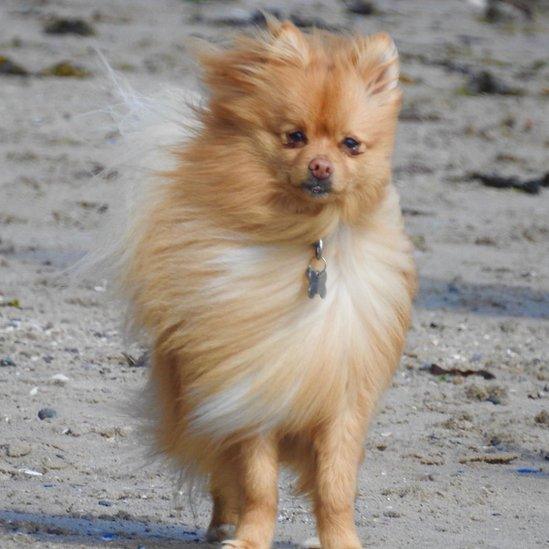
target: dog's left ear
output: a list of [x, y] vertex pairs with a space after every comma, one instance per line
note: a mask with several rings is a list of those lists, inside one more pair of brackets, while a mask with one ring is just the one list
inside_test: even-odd
[[399, 79], [399, 61], [398, 52], [395, 44], [391, 37], [386, 33], [379, 33], [366, 37], [361, 37], [354, 40], [350, 53], [350, 57], [351, 63], [355, 66], [367, 85], [368, 89], [372, 95], [393, 90], [397, 90]]

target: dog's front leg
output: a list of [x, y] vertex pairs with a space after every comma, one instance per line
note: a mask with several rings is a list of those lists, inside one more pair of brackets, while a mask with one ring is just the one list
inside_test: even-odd
[[362, 444], [364, 427], [360, 419], [349, 414], [325, 425], [316, 433], [313, 441], [316, 467], [315, 472], [314, 505], [321, 548], [326, 549], [360, 549], [362, 546], [358, 537], [354, 521], [354, 503], [356, 494], [357, 474], [363, 454]]
[[228, 540], [223, 543], [223, 548], [250, 549], [270, 549], [273, 537], [277, 511], [278, 497], [277, 487], [278, 483], [278, 449], [275, 441], [267, 437], [257, 437], [240, 444], [240, 448], [237, 467], [241, 496], [240, 516], [234, 540]]

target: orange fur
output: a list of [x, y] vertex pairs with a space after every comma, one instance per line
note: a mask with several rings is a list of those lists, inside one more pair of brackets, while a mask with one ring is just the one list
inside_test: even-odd
[[[225, 538], [228, 524], [236, 525], [235, 540], [225, 542], [226, 547], [269, 548], [276, 515], [277, 464], [286, 462], [299, 473], [301, 491], [312, 496], [322, 545], [326, 549], [360, 548], [353, 521], [353, 501], [366, 428], [379, 395], [388, 384], [400, 357], [409, 323], [415, 276], [410, 244], [403, 230], [398, 198], [390, 182], [390, 162], [401, 96], [398, 86], [398, 61], [395, 47], [388, 35], [349, 38], [316, 31], [306, 36], [288, 22], [269, 21], [269, 30], [258, 36], [239, 38], [231, 48], [201, 54], [205, 82], [210, 94], [206, 106], [198, 113], [200, 128], [188, 142], [173, 149], [178, 166], [155, 176], [160, 183], [143, 199], [126, 242], [121, 281], [130, 302], [134, 323], [148, 334], [153, 347], [151, 381], [159, 417], [155, 429], [158, 448], [188, 474], [209, 478], [214, 505], [210, 539]], [[304, 272], [312, 253], [311, 243], [323, 237], [328, 265], [328, 294], [325, 300], [307, 298]], [[334, 164], [333, 192], [322, 198], [309, 197], [300, 187], [312, 158], [321, 154]], [[307, 144], [289, 148], [288, 134], [297, 130], [307, 133]], [[341, 144], [348, 135], [360, 142], [360, 154], [352, 155]]]

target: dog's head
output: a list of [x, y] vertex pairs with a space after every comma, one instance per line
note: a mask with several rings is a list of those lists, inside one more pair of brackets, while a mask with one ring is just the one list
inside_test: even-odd
[[208, 141], [208, 135], [217, 145], [212, 148], [220, 154], [228, 179], [239, 178], [238, 193], [242, 198], [246, 191], [277, 208], [277, 215], [283, 215], [284, 208], [296, 212], [320, 212], [326, 207], [350, 217], [371, 208], [379, 200], [390, 177], [390, 161], [401, 98], [397, 52], [394, 42], [386, 33], [364, 37], [346, 37], [320, 31], [304, 34], [291, 23], [270, 20], [267, 31], [257, 37], [239, 37], [231, 48], [203, 53], [204, 81], [210, 93], [208, 108], [203, 112], [204, 132], [199, 139]]

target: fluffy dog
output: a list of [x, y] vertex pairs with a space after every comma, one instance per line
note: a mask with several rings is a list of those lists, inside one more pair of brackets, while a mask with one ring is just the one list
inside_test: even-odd
[[130, 303], [132, 322], [146, 333], [151, 346], [151, 382], [157, 450], [170, 458], [184, 474], [207, 480], [214, 505], [208, 533], [209, 539], [222, 541], [224, 547], [255, 549], [271, 547], [277, 511], [277, 480], [280, 463], [295, 469], [299, 491], [312, 497], [321, 545], [326, 549], [361, 548], [353, 517], [357, 472], [363, 457], [363, 442], [377, 399], [390, 380], [400, 358], [410, 318], [415, 276], [410, 243], [404, 232], [397, 193], [391, 184], [391, 158], [401, 98], [397, 49], [388, 34], [348, 37], [317, 31], [305, 35], [291, 23], [270, 20], [266, 32], [237, 38], [229, 48], [204, 50], [199, 57], [208, 94], [197, 114], [198, 125], [185, 140], [159, 144], [172, 159], [152, 176], [149, 190], [140, 197], [122, 247], [119, 280]]

